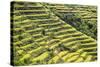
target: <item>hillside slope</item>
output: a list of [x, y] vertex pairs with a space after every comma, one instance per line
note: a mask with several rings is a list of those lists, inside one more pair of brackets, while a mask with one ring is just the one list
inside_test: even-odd
[[47, 4], [48, 8], [50, 9], [58, 16], [67, 23], [74, 27], [79, 31], [87, 35], [93, 37], [91, 38], [97, 39], [97, 7], [95, 6], [81, 5], [71, 5], [67, 4], [69, 5], [63, 4]]
[[14, 6], [11, 6], [12, 11], [11, 12], [11, 17], [12, 23], [11, 21], [12, 29], [11, 27], [12, 34], [11, 39], [12, 37], [12, 45], [11, 43], [12, 49], [12, 56], [13, 58], [11, 60], [12, 65], [24, 65], [41, 64], [48, 64], [72, 62], [86, 62], [95, 61], [97, 58], [97, 47], [96, 40], [76, 30], [75, 28], [63, 21], [57, 16], [49, 9], [46, 6], [42, 5], [46, 3], [41, 3], [23, 2], [13, 2], [10, 4]]

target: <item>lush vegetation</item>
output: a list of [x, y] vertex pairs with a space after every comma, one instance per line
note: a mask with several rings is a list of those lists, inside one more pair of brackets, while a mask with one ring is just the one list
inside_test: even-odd
[[[12, 34], [11, 39], [12, 37], [12, 42], [11, 46], [12, 52], [12, 56], [13, 58], [11, 60], [12, 65], [24, 65], [43, 64], [52, 64], [57, 63], [76, 62], [85, 62], [96, 61], [97, 59], [97, 52], [96, 33], [96, 22], [92, 22], [90, 23], [82, 19], [82, 15], [80, 19], [80, 14], [74, 13], [70, 13], [68, 12], [67, 14], [58, 12], [58, 8], [62, 9], [67, 7], [67, 5], [59, 4], [53, 4], [41, 3], [23, 2], [12, 2], [11, 5], [11, 17], [12, 23], [11, 21], [12, 29], [11, 27]], [[63, 11], [61, 10], [59, 10], [59, 11]], [[68, 10], [70, 9], [69, 7]], [[89, 5], [88, 7], [90, 7]], [[56, 7], [57, 9], [55, 9]], [[92, 29], [91, 27], [92, 25]]]

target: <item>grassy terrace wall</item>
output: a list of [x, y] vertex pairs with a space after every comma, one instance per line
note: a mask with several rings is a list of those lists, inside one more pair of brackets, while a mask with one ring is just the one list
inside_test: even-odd
[[[82, 32], [78, 31], [75, 27], [69, 24], [62, 20], [62, 18], [55, 14], [56, 10], [55, 12], [49, 7], [51, 6], [45, 3], [25, 2], [12, 2], [11, 5], [11, 27], [12, 25], [11, 32], [11, 36], [12, 40], [11, 44], [12, 54], [11, 64], [14, 65], [18, 66], [21, 65], [26, 65], [49, 64], [63, 63], [76, 62], [85, 62], [96, 61], [97, 59], [97, 46], [96, 39], [94, 39], [91, 37], [87, 35]], [[62, 7], [62, 5], [58, 5], [61, 7]], [[97, 22], [93, 23], [96, 24], [96, 23]], [[88, 20], [90, 20], [89, 18]]]

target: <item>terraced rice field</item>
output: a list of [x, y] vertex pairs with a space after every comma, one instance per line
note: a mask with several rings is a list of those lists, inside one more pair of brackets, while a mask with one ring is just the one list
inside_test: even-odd
[[58, 16], [64, 21], [69, 24], [76, 28], [77, 30], [95, 39], [97, 39], [97, 33], [96, 35], [97, 31], [97, 26], [96, 28], [97, 24], [96, 21], [97, 23], [97, 7], [96, 6], [92, 6], [84, 5], [85, 6], [81, 5], [73, 5], [59, 4], [47, 4], [50, 9]]
[[[52, 3], [52, 5], [46, 3], [32, 2], [17, 2], [13, 1], [15, 2], [11, 2], [11, 52], [12, 50], [11, 56], [12, 56], [11, 60], [11, 64], [16, 66], [23, 65], [31, 65], [46, 64], [50, 64], [65, 63], [74, 62], [72, 63], [79, 62], [87, 62], [96, 61], [97, 59], [97, 40], [78, 30], [73, 26], [65, 21], [55, 13], [57, 12], [61, 12], [65, 9], [67, 9], [68, 10], [65, 10], [66, 12], [70, 10], [70, 8], [67, 8], [67, 5], [60, 5], [55, 4], [55, 7]], [[57, 9], [55, 12], [52, 8], [56, 9], [54, 8], [57, 7]], [[84, 19], [89, 20], [95, 20], [93, 19], [88, 19], [87, 17]], [[78, 8], [75, 12], [77, 13]], [[82, 13], [80, 13], [80, 15], [84, 14]], [[81, 16], [83, 20], [84, 18]], [[79, 7], [80, 9], [82, 8], [80, 7]], [[91, 16], [91, 15], [92, 14], [88, 15]], [[97, 23], [95, 22], [94, 22], [95, 24]], [[85, 6], [84, 9], [86, 8]], [[72, 12], [74, 12], [73, 10]], [[59, 6], [59, 9], [58, 7]], [[63, 8], [64, 7], [66, 8]], [[96, 21], [96, 18], [95, 19]]]

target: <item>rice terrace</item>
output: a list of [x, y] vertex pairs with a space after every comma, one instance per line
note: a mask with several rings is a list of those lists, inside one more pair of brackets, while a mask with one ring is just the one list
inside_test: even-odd
[[30, 65], [50, 64], [69, 63], [89, 62], [93, 62], [97, 60], [97, 8], [96, 6], [84, 5], [65, 4], [43, 3], [45, 2], [32, 2], [16, 1], [12, 1], [11, 4], [11, 64], [15, 66]]

